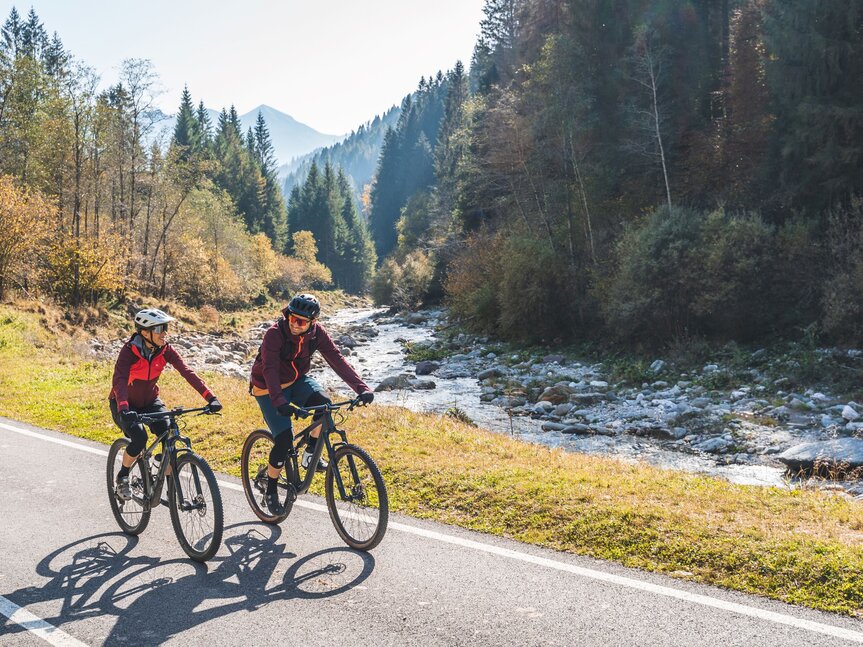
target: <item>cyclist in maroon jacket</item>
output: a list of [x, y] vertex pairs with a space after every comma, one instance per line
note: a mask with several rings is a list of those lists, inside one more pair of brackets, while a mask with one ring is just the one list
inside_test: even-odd
[[[293, 440], [291, 418], [295, 410], [294, 405], [305, 407], [317, 406], [330, 402], [322, 386], [308, 375], [312, 355], [317, 349], [340, 378], [360, 396], [362, 405], [372, 403], [374, 396], [370, 389], [344, 358], [322, 325], [317, 322], [320, 311], [319, 300], [312, 294], [300, 294], [293, 297], [283, 312], [283, 316], [266, 331], [251, 372], [250, 393], [255, 396], [274, 439], [274, 445], [269, 456], [268, 479], [266, 498], [267, 506], [274, 515], [282, 514], [282, 508], [277, 495], [277, 482]], [[321, 428], [320, 423], [311, 433], [300, 464], [308, 470]], [[321, 458], [315, 469], [322, 472], [328, 465]], [[314, 417], [313, 422], [319, 420], [321, 414]]]
[[[113, 420], [130, 440], [122, 461], [122, 466], [117, 475], [117, 496], [123, 500], [130, 500], [129, 469], [146, 444], [147, 432], [139, 420], [139, 415], [168, 411], [159, 397], [158, 379], [168, 362], [208, 401], [211, 412], [221, 411], [222, 406], [200, 378], [184, 362], [177, 352], [166, 340], [168, 323], [175, 320], [160, 309], [143, 309], [135, 315], [136, 332], [122, 348], [116, 361], [109, 398]], [[151, 433], [159, 435], [167, 429], [168, 421], [164, 419], [150, 424]]]

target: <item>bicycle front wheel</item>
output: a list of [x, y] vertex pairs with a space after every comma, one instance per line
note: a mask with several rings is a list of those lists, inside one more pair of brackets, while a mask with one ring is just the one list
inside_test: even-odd
[[325, 477], [325, 495], [331, 519], [338, 533], [349, 547], [359, 550], [368, 551], [378, 545], [385, 534], [388, 521], [388, 498], [384, 482], [379, 469], [371, 457], [362, 448], [347, 444], [339, 447], [333, 455]]
[[[215, 555], [222, 541], [223, 527], [223, 510], [222, 501], [215, 475], [205, 459], [191, 452], [185, 452], [177, 458], [177, 471], [173, 476], [174, 482], [169, 485], [168, 492], [171, 519], [177, 539], [186, 554], [195, 561], [203, 562]], [[180, 489], [182, 489], [182, 500], [180, 500]]]
[[271, 432], [259, 429], [250, 433], [244, 443], [241, 455], [241, 479], [246, 498], [255, 515], [262, 521], [271, 524], [278, 524], [286, 519], [292, 508], [293, 501], [285, 475], [286, 466], [280, 476], [278, 486], [279, 498], [283, 505], [283, 514], [275, 515], [271, 513], [266, 503], [265, 498], [267, 483], [267, 468], [269, 464], [269, 457], [274, 443]]
[[144, 503], [145, 493], [146, 466], [144, 461], [137, 461], [130, 470], [129, 476], [132, 498], [126, 502], [116, 497], [116, 475], [122, 465], [122, 460], [125, 455], [125, 451], [130, 443], [129, 438], [119, 438], [110, 446], [107, 463], [107, 489], [112, 512], [119, 526], [128, 535], [138, 535], [146, 529], [150, 519], [150, 507]]

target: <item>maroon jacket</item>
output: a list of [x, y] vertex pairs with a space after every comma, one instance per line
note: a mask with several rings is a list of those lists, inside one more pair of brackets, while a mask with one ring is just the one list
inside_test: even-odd
[[112, 389], [108, 399], [117, 401], [117, 407], [120, 412], [129, 408], [140, 409], [151, 405], [159, 395], [158, 379], [168, 362], [207, 400], [211, 400], [214, 396], [194, 371], [187, 366], [176, 351], [168, 344], [155, 350], [149, 360], [144, 357], [141, 350], [143, 341], [137, 333], [122, 347], [115, 365], [112, 382]]
[[275, 407], [288, 403], [281, 390], [309, 372], [312, 354], [318, 350], [329, 365], [343, 381], [357, 393], [371, 390], [348, 363], [335, 345], [323, 326], [316, 322], [312, 324], [308, 331], [300, 335], [293, 335], [284, 319], [279, 319], [266, 331], [257, 357], [251, 371], [251, 391], [256, 395], [262, 395], [266, 391]]

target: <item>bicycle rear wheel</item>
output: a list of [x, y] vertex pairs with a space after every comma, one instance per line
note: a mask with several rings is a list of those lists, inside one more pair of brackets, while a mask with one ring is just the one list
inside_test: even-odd
[[379, 469], [371, 457], [362, 448], [347, 444], [339, 447], [333, 455], [325, 477], [325, 495], [331, 519], [340, 537], [352, 548], [367, 551], [377, 546], [384, 537], [388, 521], [388, 498], [384, 482]]
[[116, 475], [122, 465], [122, 461], [126, 449], [130, 443], [129, 438], [119, 438], [110, 446], [108, 457], [106, 474], [108, 495], [112, 512], [119, 526], [128, 535], [138, 535], [146, 529], [150, 519], [150, 507], [144, 503], [145, 493], [146, 466], [144, 461], [138, 461], [130, 469], [129, 477], [132, 495], [132, 499], [125, 501], [119, 500], [115, 493], [116, 485]]
[[241, 478], [246, 499], [255, 515], [262, 521], [272, 524], [277, 524], [283, 521], [289, 514], [294, 502], [283, 471], [279, 481], [279, 496], [282, 501], [284, 512], [280, 515], [273, 515], [269, 510], [265, 501], [265, 495], [267, 483], [267, 468], [269, 464], [269, 455], [274, 443], [271, 432], [259, 429], [250, 433], [244, 443], [241, 455]]
[[[223, 507], [219, 488], [214, 473], [205, 459], [191, 452], [185, 452], [177, 457], [177, 472], [173, 475], [174, 483], [170, 483], [168, 494], [172, 524], [179, 543], [188, 556], [197, 562], [203, 562], [215, 555], [222, 541], [223, 527]], [[184, 499], [180, 500], [177, 483], [179, 483]], [[189, 509], [183, 509], [184, 503]]]

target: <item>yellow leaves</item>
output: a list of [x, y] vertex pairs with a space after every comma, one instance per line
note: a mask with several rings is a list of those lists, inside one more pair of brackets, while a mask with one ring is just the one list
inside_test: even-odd
[[28, 258], [41, 238], [55, 227], [57, 209], [53, 202], [39, 194], [17, 186], [10, 176], [0, 176], [0, 298], [17, 270], [28, 273], [28, 261], [32, 261], [32, 257]]
[[79, 303], [83, 300], [93, 301], [97, 297], [122, 288], [124, 281], [122, 258], [116, 251], [122, 247], [122, 240], [116, 233], [104, 232], [100, 236], [84, 235], [76, 240], [59, 234], [48, 244], [45, 253], [45, 268], [42, 276], [47, 288], [57, 296], [72, 303]]
[[312, 232], [306, 231], [298, 231], [293, 234], [294, 257], [279, 256], [277, 260], [278, 266], [276, 277], [268, 283], [273, 291], [289, 294], [298, 290], [310, 287], [325, 287], [332, 283], [331, 271], [324, 265], [316, 260], [318, 249]]
[[316, 262], [316, 257], [318, 249], [314, 236], [311, 231], [299, 231], [293, 234], [294, 255], [297, 259], [306, 263]]

